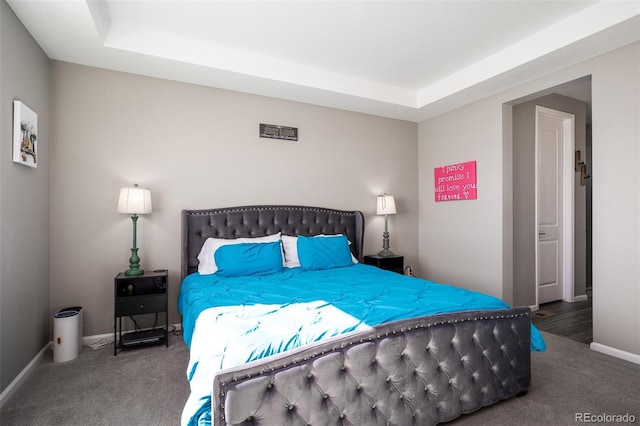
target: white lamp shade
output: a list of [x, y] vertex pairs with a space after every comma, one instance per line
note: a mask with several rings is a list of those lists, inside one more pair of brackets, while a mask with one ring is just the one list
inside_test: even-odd
[[394, 197], [389, 195], [381, 195], [377, 197], [377, 215], [381, 215], [396, 214], [396, 207]]
[[140, 188], [135, 185], [134, 187], [122, 188], [120, 192], [117, 211], [120, 213], [133, 214], [148, 214], [152, 212], [151, 191], [148, 189]]

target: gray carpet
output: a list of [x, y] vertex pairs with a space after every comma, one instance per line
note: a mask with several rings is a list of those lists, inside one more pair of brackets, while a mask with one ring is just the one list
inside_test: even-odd
[[[120, 352], [116, 358], [112, 355], [112, 347], [98, 350], [84, 348], [77, 359], [63, 364], [54, 364], [50, 352], [5, 405], [0, 414], [0, 422], [3, 426], [14, 425], [177, 425], [189, 391], [185, 375], [188, 353], [181, 337], [171, 336], [169, 348], [155, 346]], [[640, 365], [635, 364], [592, 351], [587, 345], [543, 332], [549, 349], [544, 353], [532, 353], [532, 384], [527, 396], [507, 400], [451, 422], [458, 425], [576, 425], [576, 413], [619, 415], [634, 414], [636, 424], [640, 423]]]
[[186, 368], [188, 361], [188, 351], [180, 336], [170, 335], [169, 346], [159, 345], [121, 351], [114, 358], [112, 346], [97, 350], [83, 347], [79, 357], [66, 363], [53, 363], [53, 355], [51, 350], [24, 383], [3, 407], [0, 416], [0, 425], [179, 425], [182, 408], [190, 392], [186, 376]]
[[[547, 352], [532, 352], [532, 381], [528, 394], [523, 397], [510, 399], [461, 418], [454, 423], [458, 425], [575, 425], [585, 422], [575, 421], [578, 413], [619, 415], [630, 414], [635, 416], [635, 424], [640, 423], [640, 365], [629, 362], [590, 350], [588, 345], [562, 337], [542, 332], [547, 345]], [[591, 424], [612, 424], [613, 422], [592, 422]]]

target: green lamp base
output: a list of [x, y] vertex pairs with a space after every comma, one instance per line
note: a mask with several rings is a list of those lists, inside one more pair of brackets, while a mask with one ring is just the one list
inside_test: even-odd
[[144, 270], [140, 268], [140, 259], [137, 254], [138, 248], [135, 247], [131, 249], [132, 254], [129, 260], [129, 269], [124, 272], [126, 276], [138, 276], [144, 274]]
[[144, 274], [144, 270], [140, 269], [129, 269], [124, 272], [125, 276], [137, 276], [142, 275]]

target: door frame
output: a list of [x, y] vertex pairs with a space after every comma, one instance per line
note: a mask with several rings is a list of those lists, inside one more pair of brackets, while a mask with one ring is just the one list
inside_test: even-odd
[[538, 235], [539, 231], [538, 214], [538, 168], [539, 164], [538, 153], [538, 133], [539, 117], [544, 116], [563, 120], [562, 179], [562, 189], [563, 193], [562, 202], [563, 213], [562, 218], [562, 267], [563, 281], [562, 300], [568, 302], [574, 302], [574, 249], [575, 185], [575, 115], [538, 105], [536, 105], [535, 130], [535, 176], [534, 180], [535, 194], [535, 254], [535, 310], [539, 308], [538, 266], [539, 248]]

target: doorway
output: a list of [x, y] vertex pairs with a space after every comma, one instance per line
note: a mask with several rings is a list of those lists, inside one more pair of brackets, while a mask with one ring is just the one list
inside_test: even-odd
[[[586, 76], [512, 101], [508, 111], [510, 124], [506, 140], [510, 142], [506, 147], [511, 162], [511, 172], [507, 178], [507, 189], [512, 193], [512, 247], [512, 270], [507, 272], [512, 274], [512, 298], [514, 306], [528, 306], [533, 310], [532, 320], [544, 320], [544, 331], [566, 336], [581, 341], [587, 341], [592, 336], [591, 299], [592, 282], [590, 278], [591, 262], [590, 190], [592, 178], [591, 160], [591, 76]], [[575, 147], [565, 157], [573, 164], [567, 166], [571, 170], [574, 183], [574, 232], [573, 303], [562, 301], [553, 302], [539, 306], [536, 253], [539, 243], [536, 201], [536, 109], [537, 105], [575, 115]], [[585, 180], [581, 179], [581, 169], [585, 170]], [[586, 167], [576, 167], [584, 162]], [[580, 332], [580, 337], [576, 338], [575, 332]], [[551, 322], [554, 326], [546, 331]], [[570, 320], [564, 317], [571, 314]], [[579, 156], [579, 163], [574, 164]], [[563, 328], [571, 326], [571, 330]]]

